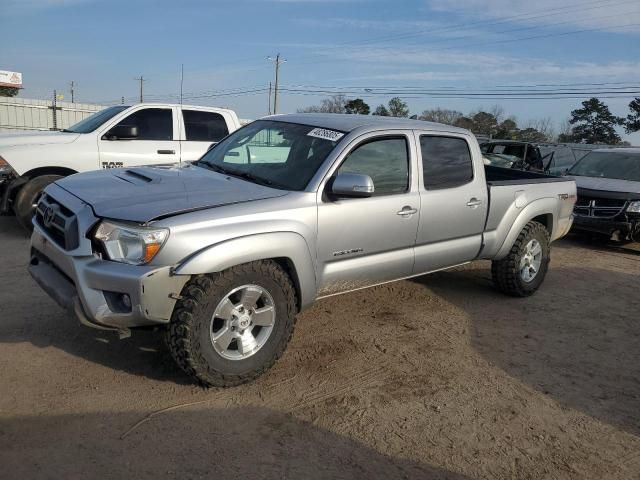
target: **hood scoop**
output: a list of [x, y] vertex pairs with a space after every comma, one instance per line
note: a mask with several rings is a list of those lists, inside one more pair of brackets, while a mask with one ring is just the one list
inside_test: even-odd
[[139, 170], [133, 169], [128, 169], [121, 172], [114, 174], [116, 177], [129, 183], [141, 185], [160, 181], [160, 177], [153, 177]]

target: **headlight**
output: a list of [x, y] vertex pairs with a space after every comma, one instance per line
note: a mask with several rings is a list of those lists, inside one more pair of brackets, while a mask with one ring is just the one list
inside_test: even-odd
[[640, 201], [634, 201], [630, 202], [627, 208], [627, 213], [640, 213]]
[[99, 240], [103, 245], [107, 255], [110, 260], [129, 264], [140, 265], [150, 262], [160, 250], [169, 235], [168, 229], [150, 228], [116, 224], [104, 221], [99, 226], [95, 234], [95, 239]]
[[1, 155], [0, 157], [0, 175], [12, 173], [13, 171], [12, 167], [8, 164], [8, 163]]

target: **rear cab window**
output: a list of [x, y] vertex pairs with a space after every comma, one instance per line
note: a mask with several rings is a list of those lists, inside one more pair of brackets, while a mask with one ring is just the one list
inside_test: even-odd
[[463, 138], [459, 137], [428, 135], [420, 135], [420, 146], [422, 161], [424, 187], [428, 190], [434, 190], [458, 187], [469, 183], [474, 180], [473, 162], [468, 142]]

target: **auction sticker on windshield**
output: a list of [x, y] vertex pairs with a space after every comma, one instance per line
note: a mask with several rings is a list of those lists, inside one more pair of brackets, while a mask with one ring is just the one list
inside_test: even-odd
[[343, 137], [344, 133], [339, 132], [322, 128], [315, 128], [306, 135], [313, 137], [333, 141], [337, 141]]

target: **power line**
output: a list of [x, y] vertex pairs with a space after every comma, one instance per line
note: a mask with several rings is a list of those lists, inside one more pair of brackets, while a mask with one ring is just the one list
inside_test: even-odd
[[[572, 35], [590, 32], [605, 31], [614, 28], [626, 28], [640, 26], [640, 22], [628, 24], [611, 25], [604, 27], [599, 27], [569, 31], [544, 34], [532, 36], [499, 40], [491, 41], [480, 43], [472, 43], [445, 47], [441, 47], [439, 51], [496, 44], [502, 44], [530, 40]], [[313, 60], [305, 62], [297, 62], [295, 65], [341, 62], [354, 62], [373, 59], [379, 56], [381, 51], [396, 52], [400, 55], [407, 54], [424, 53], [424, 47], [437, 42], [428, 42], [418, 49], [409, 49], [403, 48], [399, 51], [399, 47], [381, 47], [367, 55], [362, 56], [358, 58], [333, 58], [322, 60]]]

